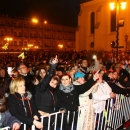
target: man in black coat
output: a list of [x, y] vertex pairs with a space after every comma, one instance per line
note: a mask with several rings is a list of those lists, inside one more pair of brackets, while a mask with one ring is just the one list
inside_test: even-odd
[[28, 69], [25, 63], [21, 62], [23, 63], [21, 63], [17, 65], [17, 69], [19, 73], [19, 76], [17, 77], [21, 77], [24, 78], [25, 81], [26, 91], [30, 91], [34, 99], [35, 99], [36, 90], [36, 86], [38, 83], [34, 75], [30, 74]]

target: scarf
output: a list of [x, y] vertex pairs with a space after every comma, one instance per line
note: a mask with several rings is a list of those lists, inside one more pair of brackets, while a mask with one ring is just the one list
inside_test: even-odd
[[74, 87], [72, 83], [71, 84], [67, 86], [63, 86], [61, 83], [59, 89], [65, 93], [70, 93], [73, 89], [74, 91]]
[[56, 90], [56, 88], [54, 88], [49, 85], [48, 88], [50, 91], [55, 92]]

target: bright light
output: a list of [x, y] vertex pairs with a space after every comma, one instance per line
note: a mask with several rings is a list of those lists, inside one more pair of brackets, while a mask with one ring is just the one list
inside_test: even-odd
[[34, 46], [35, 49], [38, 49], [40, 47], [38, 46]]
[[[126, 2], [124, 1], [119, 4], [122, 6], [120, 6], [123, 11], [126, 7]], [[109, 3], [111, 11], [112, 10], [116, 9], [114, 8], [116, 7], [114, 2], [110, 2], [112, 3]]]
[[64, 45], [60, 44], [57, 46], [62, 49], [64, 47], [62, 46]]
[[115, 8], [115, 4], [116, 3], [113, 2], [109, 3], [111, 11], [112, 10], [116, 9]]
[[10, 37], [6, 37], [5, 39], [4, 37], [4, 40], [11, 41], [14, 39]]
[[126, 2], [121, 2], [120, 5], [121, 3], [121, 8], [123, 11], [126, 7]]
[[33, 23], [38, 23], [38, 19], [34, 18], [32, 20]]
[[28, 44], [28, 47], [33, 47], [33, 44]]
[[93, 59], [96, 59], [98, 57], [95, 55], [93, 55]]
[[45, 19], [44, 24], [47, 24], [47, 21]]
[[22, 50], [28, 51], [30, 49], [28, 48], [22, 48]]

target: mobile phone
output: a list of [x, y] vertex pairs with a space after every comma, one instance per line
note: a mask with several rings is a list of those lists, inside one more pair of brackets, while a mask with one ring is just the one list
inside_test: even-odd
[[11, 75], [12, 67], [7, 67], [7, 71], [9, 75]]

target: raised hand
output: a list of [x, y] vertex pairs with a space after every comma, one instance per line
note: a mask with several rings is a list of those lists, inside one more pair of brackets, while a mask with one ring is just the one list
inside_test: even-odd
[[58, 63], [57, 54], [53, 60], [52, 59], [52, 64], [54, 64]]
[[98, 70], [93, 76], [93, 80], [96, 81], [98, 78], [99, 80], [99, 71], [101, 70]]

